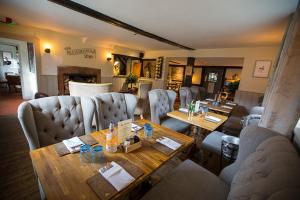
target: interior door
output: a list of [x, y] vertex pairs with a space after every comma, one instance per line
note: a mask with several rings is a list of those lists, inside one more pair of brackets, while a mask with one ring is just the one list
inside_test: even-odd
[[207, 93], [207, 97], [205, 98], [214, 98], [216, 93], [218, 93], [222, 89], [224, 82], [225, 68], [215, 67], [205, 67], [204, 69], [203, 67], [202, 74], [201, 85], [206, 88]]

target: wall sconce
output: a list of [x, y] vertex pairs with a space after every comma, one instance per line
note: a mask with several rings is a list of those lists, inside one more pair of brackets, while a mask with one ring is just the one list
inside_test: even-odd
[[44, 52], [45, 50], [45, 53], [50, 53], [51, 52], [50, 48], [45, 48]]
[[112, 57], [112, 54], [111, 53], [107, 53], [107, 60], [108, 62], [111, 61]]
[[51, 52], [50, 47], [50, 45], [49, 44], [45, 44], [45, 50], [44, 48], [45, 53], [50, 53]]

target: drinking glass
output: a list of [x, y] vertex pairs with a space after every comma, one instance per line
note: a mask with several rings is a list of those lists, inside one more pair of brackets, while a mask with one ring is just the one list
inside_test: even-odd
[[152, 138], [153, 130], [152, 126], [150, 125], [152, 124], [146, 123], [144, 126], [144, 136], [147, 140], [148, 139]]
[[90, 163], [92, 161], [91, 156], [91, 146], [89, 145], [85, 145], [87, 144], [83, 145], [80, 148], [80, 159], [81, 163]]

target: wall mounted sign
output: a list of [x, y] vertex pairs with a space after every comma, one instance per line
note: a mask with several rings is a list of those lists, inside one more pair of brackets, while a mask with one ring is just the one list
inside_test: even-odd
[[65, 50], [67, 55], [71, 56], [76, 55], [82, 55], [85, 57], [83, 58], [91, 59], [95, 59], [96, 57], [96, 49], [92, 48], [87, 48], [73, 49], [70, 47], [66, 47], [64, 48]]
[[272, 61], [268, 60], [257, 60], [255, 63], [254, 71], [253, 75], [254, 77], [263, 78], [267, 78], [269, 74], [269, 71], [271, 67]]

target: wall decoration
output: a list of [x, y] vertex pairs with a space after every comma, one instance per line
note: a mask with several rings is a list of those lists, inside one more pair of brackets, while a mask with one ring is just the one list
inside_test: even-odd
[[155, 76], [156, 79], [158, 79], [162, 77], [162, 73], [163, 61], [163, 57], [158, 57], [156, 61]]
[[4, 51], [2, 53], [2, 58], [4, 66], [5, 65], [10, 65], [12, 60], [12, 52]]
[[154, 59], [144, 59], [142, 62], [143, 69], [142, 70], [142, 77], [151, 78], [155, 78], [156, 66], [156, 60]]
[[120, 75], [120, 62], [119, 61], [115, 61], [113, 65], [113, 75], [116, 76]]
[[34, 48], [33, 43], [27, 43], [28, 56], [29, 68], [30, 72], [35, 73], [35, 67], [34, 52]]
[[267, 78], [269, 74], [269, 71], [271, 67], [272, 61], [268, 60], [257, 60], [255, 63], [254, 71], [253, 75], [254, 77], [263, 78]]
[[64, 48], [66, 53], [66, 54], [70, 56], [75, 55], [83, 55], [84, 58], [91, 59], [95, 59], [96, 57], [96, 49], [92, 48], [87, 48], [73, 49], [70, 47], [66, 47]]

